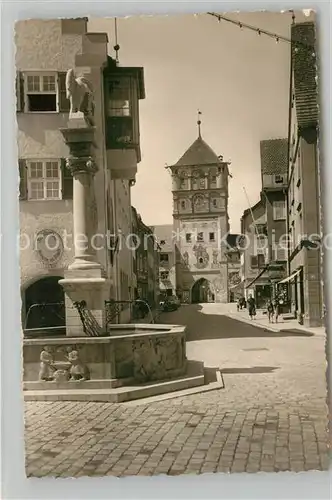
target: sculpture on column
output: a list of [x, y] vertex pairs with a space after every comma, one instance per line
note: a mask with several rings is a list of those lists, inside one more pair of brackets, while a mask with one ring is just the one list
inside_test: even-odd
[[83, 113], [86, 120], [90, 126], [93, 126], [94, 105], [93, 98], [93, 91], [91, 83], [87, 79], [83, 77], [75, 77], [74, 69], [68, 69], [66, 76], [66, 95], [70, 102], [70, 113], [71, 115], [79, 112]]

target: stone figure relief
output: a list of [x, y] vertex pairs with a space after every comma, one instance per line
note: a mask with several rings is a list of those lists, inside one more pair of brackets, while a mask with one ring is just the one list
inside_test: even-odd
[[53, 358], [51, 350], [48, 346], [45, 346], [42, 351], [40, 355], [40, 361], [39, 380], [42, 381], [48, 381], [53, 380], [53, 377], [55, 370], [53, 363]]
[[[50, 346], [45, 346], [40, 355], [40, 367], [38, 379], [42, 381], [64, 382], [71, 381], [84, 381], [90, 379], [90, 371], [87, 365], [86, 365], [81, 361], [78, 350], [70, 346], [66, 348], [63, 346], [51, 348]], [[64, 359], [57, 361], [54, 360], [54, 356], [55, 352], [62, 353]]]
[[66, 95], [70, 102], [70, 115], [81, 112], [84, 116], [91, 127], [93, 124], [94, 108], [93, 95], [93, 91], [91, 83], [87, 79], [83, 77], [76, 77], [73, 69], [68, 69], [66, 76]]
[[136, 381], [145, 382], [166, 379], [169, 371], [179, 369], [181, 370], [186, 359], [185, 350], [185, 343], [182, 337], [175, 338], [171, 337], [160, 339], [151, 339], [137, 340], [133, 345], [133, 355], [134, 359], [133, 374]]
[[79, 354], [77, 350], [73, 350], [68, 353], [67, 359], [71, 365], [71, 366], [69, 370], [70, 378], [70, 380], [77, 381], [75, 380], [80, 380], [82, 381], [90, 379], [90, 375], [88, 367], [84, 364], [82, 362], [80, 358]]

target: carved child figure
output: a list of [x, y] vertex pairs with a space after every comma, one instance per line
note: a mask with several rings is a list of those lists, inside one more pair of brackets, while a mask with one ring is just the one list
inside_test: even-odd
[[53, 364], [53, 358], [51, 350], [49, 346], [44, 346], [44, 348], [40, 355], [40, 363], [39, 380], [48, 381], [53, 380], [53, 375], [55, 370]]
[[71, 364], [71, 368], [69, 370], [70, 376], [70, 380], [73, 381], [79, 380], [81, 381], [88, 380], [90, 379], [90, 375], [88, 367], [81, 362], [78, 351], [77, 350], [73, 350], [68, 353], [68, 360]]

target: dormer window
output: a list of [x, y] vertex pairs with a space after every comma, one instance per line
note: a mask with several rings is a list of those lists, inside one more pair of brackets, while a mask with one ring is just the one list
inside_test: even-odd
[[275, 183], [277, 184], [281, 184], [285, 181], [284, 180], [283, 176], [282, 176], [278, 174], [276, 175], [275, 176]]

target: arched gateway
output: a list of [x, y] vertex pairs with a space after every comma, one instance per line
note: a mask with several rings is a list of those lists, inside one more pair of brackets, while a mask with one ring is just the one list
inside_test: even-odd
[[27, 287], [24, 293], [23, 327], [27, 329], [56, 327], [65, 326], [65, 298], [63, 288], [58, 282], [63, 277], [49, 276], [40, 279]]
[[193, 285], [191, 291], [191, 301], [193, 304], [198, 303], [206, 303], [215, 301], [215, 296], [212, 287], [211, 283], [205, 278], [199, 278]]

